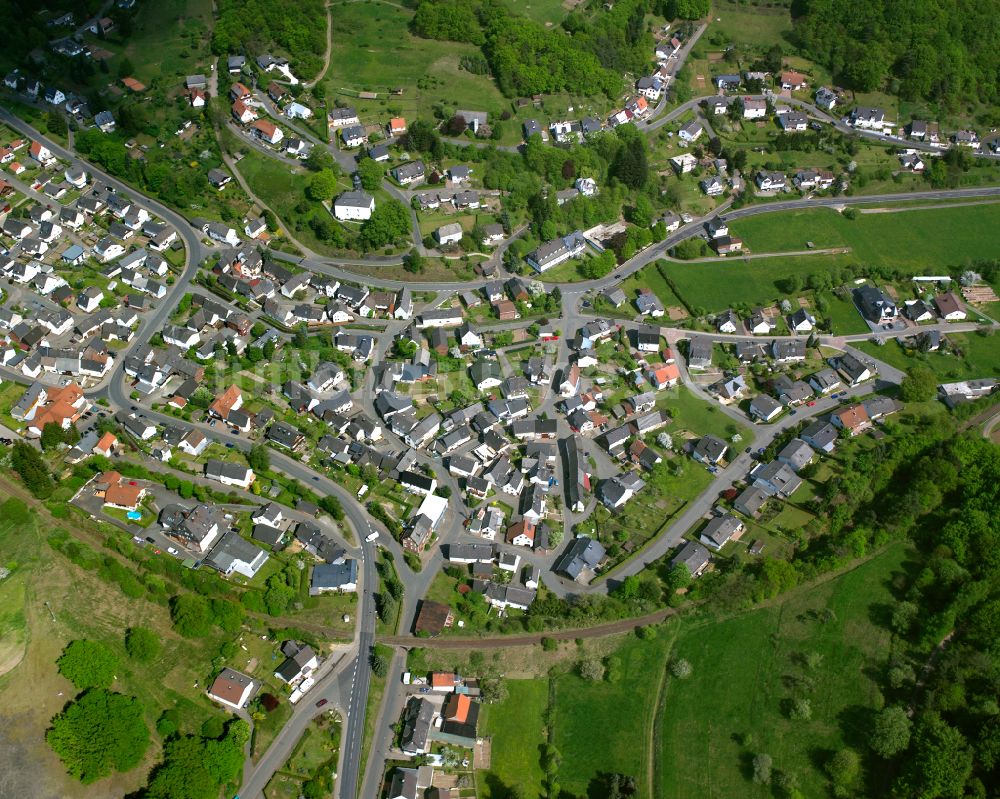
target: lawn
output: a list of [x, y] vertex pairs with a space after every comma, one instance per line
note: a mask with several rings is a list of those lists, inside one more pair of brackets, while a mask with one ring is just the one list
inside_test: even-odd
[[520, 787], [523, 796], [541, 796], [544, 773], [540, 761], [540, 749], [545, 742], [545, 715], [549, 697], [549, 683], [544, 680], [507, 680], [508, 698], [499, 705], [484, 705], [479, 727], [479, 735], [492, 738], [492, 753], [491, 768], [481, 779], [484, 799], [505, 799], [513, 788]]
[[[889, 652], [890, 632], [882, 623], [886, 607], [895, 602], [889, 587], [891, 575], [905, 567], [907, 548], [897, 545], [839, 577], [798, 589], [773, 605], [727, 619], [692, 620], [679, 634], [673, 651], [693, 665], [693, 676], [684, 682], [669, 680], [663, 706], [657, 779], [660, 796], [771, 797], [770, 789], [752, 784], [749, 778], [749, 762], [755, 753], [769, 753], [776, 769], [796, 774], [803, 796], [821, 796], [827, 792], [827, 781], [819, 768], [830, 752], [846, 745], [860, 746], [864, 741], [865, 718], [877, 705], [879, 693], [871, 674], [880, 668]], [[812, 719], [792, 722], [784, 712], [785, 702], [797, 694], [811, 700]], [[823, 661], [810, 672], [802, 662], [811, 652], [820, 655]]]
[[869, 332], [870, 328], [851, 299], [843, 298], [833, 292], [823, 292], [822, 297], [826, 304], [825, 315], [830, 318], [831, 332], [835, 335], [845, 335]]
[[651, 740], [659, 690], [673, 638], [665, 629], [661, 629], [659, 636], [651, 640], [640, 640], [630, 635], [623, 644], [607, 661], [609, 672], [617, 675], [617, 679], [596, 682], [583, 679], [574, 672], [555, 678], [553, 695], [555, 704], [553, 742], [563, 759], [559, 774], [561, 786], [575, 795], [595, 795], [587, 792], [591, 782], [600, 772], [622, 773], [634, 776], [639, 788], [637, 796], [650, 799], [648, 774], [652, 767], [647, 742]]
[[925, 353], [913, 350], [907, 350], [897, 341], [892, 341], [882, 346], [866, 341], [857, 343], [858, 348], [891, 365], [903, 370], [919, 364], [929, 367], [941, 382], [946, 382], [1000, 375], [1000, 345], [994, 335], [948, 333], [944, 336], [954, 350], [944, 346], [940, 351]]
[[850, 246], [852, 261], [876, 265], [905, 266], [916, 270], [931, 269], [937, 274], [962, 265], [968, 260], [996, 257], [996, 238], [990, 232], [1000, 226], [1000, 204], [989, 204], [877, 213], [861, 213], [853, 222], [832, 209], [820, 208], [781, 214], [765, 214], [734, 221], [731, 227], [732, 234], [741, 237], [751, 249], [757, 252], [775, 252], [804, 249], [806, 241], [812, 241], [817, 248]]

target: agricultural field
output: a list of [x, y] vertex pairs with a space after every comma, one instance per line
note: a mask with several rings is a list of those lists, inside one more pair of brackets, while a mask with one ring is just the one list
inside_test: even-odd
[[[862, 740], [862, 724], [879, 700], [879, 691], [871, 675], [889, 654], [890, 633], [884, 623], [885, 608], [895, 602], [890, 577], [907, 569], [908, 549], [898, 544], [857, 567], [828, 581], [796, 590], [770, 606], [726, 619], [690, 620], [680, 631], [672, 653], [691, 662], [693, 673], [687, 681], [668, 680], [660, 725], [657, 782], [660, 796], [746, 797], [753, 799], [772, 795], [769, 787], [754, 785], [749, 778], [749, 761], [757, 752], [772, 755], [775, 769], [796, 775], [804, 796], [824, 795], [828, 782], [816, 766], [816, 756]], [[812, 719], [795, 722], [787, 717], [786, 706], [794, 685], [811, 700]]]
[[913, 208], [873, 213], [863, 208], [855, 220], [850, 220], [833, 210], [821, 208], [783, 214], [766, 214], [733, 221], [731, 227], [732, 234], [743, 238], [747, 246], [756, 252], [776, 252], [804, 249], [808, 240], [818, 248], [849, 247], [852, 261], [866, 264], [900, 266], [932, 270], [937, 274], [960, 266], [969, 259], [996, 257], [996, 242], [991, 233], [1000, 223], [1000, 204], [988, 203], [925, 209]]

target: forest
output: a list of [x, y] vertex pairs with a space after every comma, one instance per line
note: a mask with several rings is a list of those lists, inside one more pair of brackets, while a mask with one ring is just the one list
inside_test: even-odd
[[836, 79], [859, 91], [871, 91], [881, 87], [889, 75], [888, 91], [907, 100], [930, 100], [951, 111], [965, 103], [995, 105], [1000, 97], [1000, 21], [995, 4], [981, 0], [912, 0], [903, 3], [886, 0], [795, 0], [792, 5], [795, 42], [805, 55], [825, 65]]

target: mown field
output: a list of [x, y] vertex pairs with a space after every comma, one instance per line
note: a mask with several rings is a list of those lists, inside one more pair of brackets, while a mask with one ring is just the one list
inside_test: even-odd
[[486, 705], [480, 723], [480, 735], [492, 737], [492, 762], [490, 771], [480, 776], [478, 780], [485, 799], [504, 799], [512, 788], [520, 787], [524, 796], [537, 796], [541, 794], [544, 775], [540, 761], [540, 749], [545, 742], [544, 716], [549, 696], [548, 682], [544, 680], [510, 680], [507, 684], [509, 692], [508, 699], [500, 705]]
[[882, 213], [861, 213], [852, 221], [831, 209], [821, 208], [778, 214], [766, 214], [733, 221], [731, 231], [755, 252], [775, 252], [804, 249], [808, 240], [818, 248], [833, 247], [850, 247], [851, 262], [878, 265], [903, 265], [916, 269], [945, 270], [960, 266], [968, 259], [1000, 257], [1000, 243], [993, 232], [1000, 226], [1000, 203], [991, 203], [928, 209], [913, 209]]

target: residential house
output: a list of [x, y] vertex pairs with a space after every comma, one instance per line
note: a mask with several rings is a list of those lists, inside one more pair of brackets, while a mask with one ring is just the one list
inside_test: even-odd
[[846, 408], [842, 409], [831, 415], [830, 422], [836, 428], [847, 431], [852, 437], [867, 431], [871, 426], [871, 421], [863, 404], [859, 403]]
[[721, 550], [728, 541], [737, 540], [746, 529], [744, 523], [739, 519], [731, 514], [726, 513], [712, 518], [702, 530], [699, 536], [700, 543], [717, 552]]
[[671, 561], [671, 565], [685, 565], [692, 577], [696, 578], [702, 575], [708, 567], [711, 561], [711, 556], [707, 549], [699, 543], [691, 541], [685, 543], [678, 553]]

